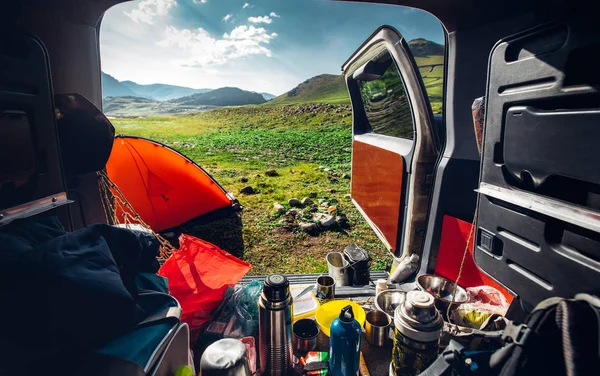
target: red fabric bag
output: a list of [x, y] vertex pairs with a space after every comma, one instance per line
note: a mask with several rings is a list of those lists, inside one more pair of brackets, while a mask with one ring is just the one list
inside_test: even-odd
[[183, 310], [182, 321], [189, 325], [191, 341], [194, 343], [199, 333], [206, 325], [211, 318], [214, 311], [221, 304], [227, 287], [236, 283], [250, 270], [251, 265], [222, 250], [215, 245], [188, 235], [182, 234], [179, 238], [180, 248], [172, 253], [159, 270], [158, 274], [168, 279], [170, 293], [178, 300]]

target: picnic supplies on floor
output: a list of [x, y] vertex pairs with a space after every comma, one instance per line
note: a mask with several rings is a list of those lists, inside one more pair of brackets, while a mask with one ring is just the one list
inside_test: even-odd
[[247, 263], [222, 250], [216, 246], [205, 241], [184, 234], [179, 237], [180, 248], [174, 251], [161, 267], [158, 274], [168, 278], [170, 292], [180, 303], [183, 310], [182, 321], [187, 323], [190, 327], [191, 337], [191, 342], [194, 343], [199, 333], [208, 324], [214, 312], [221, 304], [227, 287], [236, 284], [252, 267]]

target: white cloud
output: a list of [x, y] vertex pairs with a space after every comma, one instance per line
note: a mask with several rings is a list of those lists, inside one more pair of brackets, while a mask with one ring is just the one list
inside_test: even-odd
[[273, 21], [272, 20], [269, 16], [261, 16], [257, 17], [249, 17], [248, 20], [249, 22], [254, 23], [264, 23], [269, 24]]
[[277, 18], [281, 17], [275, 12], [271, 12], [270, 15], [270, 17]]
[[226, 22], [230, 20], [233, 16], [232, 14], [227, 14], [227, 15], [223, 17], [223, 21]]
[[193, 0], [193, 3], [197, 4], [201, 3], [204, 4], [208, 2], [208, 0]]
[[215, 64], [223, 64], [233, 59], [254, 55], [263, 55], [269, 57], [273, 54], [267, 46], [272, 39], [277, 37], [277, 33], [269, 33], [266, 29], [253, 26], [242, 25], [235, 28], [229, 33], [225, 33], [221, 39], [215, 38], [202, 28], [194, 29], [178, 29], [171, 26], [167, 27], [164, 39], [157, 43], [161, 47], [168, 48], [173, 47], [180, 50], [187, 51], [189, 57], [177, 61], [177, 65], [188, 67], [203, 67]]
[[125, 12], [125, 14], [134, 21], [139, 24], [140, 23], [153, 24], [155, 17], [160, 16], [164, 16], [168, 13], [169, 9], [176, 5], [176, 0], [143, 0], [138, 3], [137, 7], [129, 12]]
[[250, 6], [250, 4], [246, 2], [245, 4], [244, 2], [243, 9], [244, 9]]

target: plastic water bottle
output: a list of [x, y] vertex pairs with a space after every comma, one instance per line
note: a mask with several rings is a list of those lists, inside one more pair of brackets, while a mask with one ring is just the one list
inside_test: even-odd
[[361, 326], [354, 318], [352, 307], [349, 305], [342, 309], [340, 315], [332, 323], [330, 329], [330, 351], [329, 370], [332, 376], [349, 376], [358, 375], [360, 357], [361, 335]]

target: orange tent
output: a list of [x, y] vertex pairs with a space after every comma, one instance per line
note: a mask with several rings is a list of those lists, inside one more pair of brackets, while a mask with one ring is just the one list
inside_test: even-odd
[[[230, 207], [233, 203], [232, 199], [215, 180], [199, 166], [181, 154], [162, 144], [147, 139], [125, 136], [117, 136], [106, 168], [109, 177], [117, 186], [145, 223], [157, 232], [179, 226], [188, 221], [221, 208]], [[123, 213], [116, 212], [118, 218], [123, 218]]]

